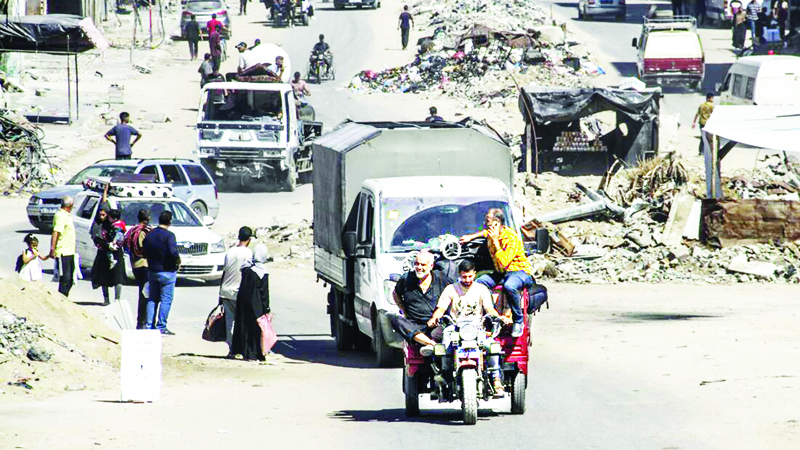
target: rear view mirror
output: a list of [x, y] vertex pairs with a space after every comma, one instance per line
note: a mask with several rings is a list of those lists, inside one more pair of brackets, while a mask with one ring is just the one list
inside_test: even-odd
[[631, 42], [632, 47], [636, 48], [637, 46], [637, 38], [632, 38], [632, 44]]
[[342, 236], [342, 244], [344, 253], [346, 257], [351, 257], [355, 255], [356, 243], [356, 231], [345, 231]]
[[212, 226], [215, 222], [214, 218], [210, 216], [204, 216], [203, 219], [203, 225], [207, 226], [208, 227]]

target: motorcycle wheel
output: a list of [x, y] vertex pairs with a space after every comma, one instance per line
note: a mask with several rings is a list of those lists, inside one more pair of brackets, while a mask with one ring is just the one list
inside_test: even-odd
[[461, 381], [463, 393], [462, 407], [464, 423], [468, 425], [472, 425], [476, 424], [478, 415], [477, 382], [477, 373], [475, 369], [464, 369], [461, 374]]
[[418, 375], [410, 376], [407, 375], [405, 369], [403, 369], [405, 400], [405, 413], [407, 417], [416, 417], [420, 415], [419, 402], [419, 390]]
[[515, 376], [512, 382], [511, 409], [511, 414], [524, 414], [525, 412], [526, 384], [527, 386], [526, 375], [519, 371]]

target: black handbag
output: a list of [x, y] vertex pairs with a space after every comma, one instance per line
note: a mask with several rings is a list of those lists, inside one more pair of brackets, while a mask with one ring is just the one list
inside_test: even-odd
[[202, 335], [202, 339], [212, 342], [222, 342], [227, 340], [225, 321], [225, 311], [223, 305], [219, 304], [213, 308], [206, 321]]

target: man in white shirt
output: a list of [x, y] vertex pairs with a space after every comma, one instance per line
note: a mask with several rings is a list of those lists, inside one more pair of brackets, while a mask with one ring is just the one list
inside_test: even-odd
[[250, 66], [247, 60], [248, 52], [248, 47], [246, 43], [240, 42], [236, 47], [239, 52], [239, 62], [237, 68], [237, 74], [242, 72]]
[[241, 271], [242, 265], [253, 257], [253, 251], [248, 248], [253, 234], [251, 228], [244, 226], [240, 228], [238, 238], [239, 242], [236, 246], [229, 249], [226, 254], [219, 296], [225, 312], [226, 332], [226, 341], [229, 347], [229, 357], [231, 356], [230, 351], [232, 343], [234, 320], [236, 313], [236, 300], [242, 277]]

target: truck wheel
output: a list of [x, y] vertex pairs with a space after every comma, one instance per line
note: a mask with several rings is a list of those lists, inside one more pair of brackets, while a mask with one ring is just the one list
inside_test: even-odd
[[405, 413], [407, 417], [416, 417], [420, 415], [419, 402], [419, 378], [417, 373], [413, 376], [408, 376], [405, 369], [403, 369], [405, 401]]
[[208, 215], [208, 210], [206, 206], [203, 202], [199, 201], [194, 201], [191, 205], [192, 210], [198, 215], [201, 220], [206, 216]]
[[394, 348], [387, 345], [384, 339], [380, 323], [375, 319], [373, 322], [373, 330], [372, 349], [375, 353], [375, 360], [377, 365], [382, 368], [394, 367], [397, 361], [397, 353]]
[[526, 375], [521, 372], [517, 372], [512, 382], [511, 409], [511, 414], [525, 414], [525, 409], [526, 387], [527, 386]]
[[302, 22], [303, 26], [309, 26], [309, 16], [306, 14], [305, 13], [302, 17]]
[[344, 351], [348, 351], [352, 349], [354, 344], [356, 330], [350, 325], [340, 319], [339, 315], [343, 310], [343, 294], [337, 291], [335, 295], [336, 299], [335, 305], [336, 303], [335, 315], [336, 329], [335, 338], [337, 350]]
[[344, 5], [338, 3], [334, 3], [334, 8], [337, 10], [342, 10], [344, 9]]
[[335, 338], [336, 334], [336, 296], [335, 291], [332, 287], [328, 295], [328, 309], [330, 325], [330, 335]]
[[296, 172], [293, 166], [292, 166], [281, 174], [282, 178], [282, 187], [284, 191], [288, 192], [292, 192], [296, 189], [297, 183], [297, 179]]
[[478, 415], [477, 382], [477, 373], [475, 369], [464, 369], [461, 374], [461, 381], [463, 393], [462, 407], [464, 423], [468, 425], [472, 425], [476, 424]]

